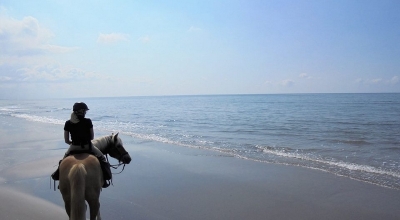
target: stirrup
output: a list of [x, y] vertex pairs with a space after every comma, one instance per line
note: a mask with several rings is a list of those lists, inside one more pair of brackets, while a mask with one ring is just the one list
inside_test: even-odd
[[57, 167], [57, 169], [52, 175], [51, 173], [51, 177], [54, 181], [58, 181], [59, 179], [59, 170]]
[[110, 181], [106, 180], [105, 179], [102, 187], [102, 188], [106, 188], [110, 186]]
[[62, 161], [61, 159], [59, 162], [59, 166], [58, 166], [56, 171], [52, 174], [51, 173], [51, 177], [54, 181], [58, 181], [59, 179], [59, 167]]

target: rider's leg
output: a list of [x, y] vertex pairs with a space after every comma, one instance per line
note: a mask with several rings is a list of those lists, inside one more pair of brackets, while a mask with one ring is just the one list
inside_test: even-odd
[[[51, 174], [51, 178], [56, 181], [57, 180], [59, 180], [59, 168], [60, 167], [58, 166], [55, 172]], [[60, 159], [59, 164], [60, 166], [60, 163], [63, 161], [61, 160]]]
[[52, 179], [55, 180], [59, 180], [59, 167], [63, 159], [69, 155], [66, 153], [65, 154], [62, 160], [59, 161], [59, 164], [56, 171], [52, 174], [51, 175]]
[[107, 181], [112, 179], [112, 175], [109, 162], [108, 162], [103, 154], [97, 147], [93, 146], [92, 145], [92, 150], [94, 154], [99, 160], [103, 174], [104, 183], [103, 188], [107, 188], [110, 184]]
[[[51, 178], [54, 180], [59, 180], [59, 166], [58, 166], [56, 171], [52, 174], [51, 173]], [[70, 145], [70, 146], [64, 155], [64, 157], [59, 161], [59, 165], [60, 165], [63, 159], [67, 157], [70, 153], [72, 147], [73, 148], [74, 145]]]

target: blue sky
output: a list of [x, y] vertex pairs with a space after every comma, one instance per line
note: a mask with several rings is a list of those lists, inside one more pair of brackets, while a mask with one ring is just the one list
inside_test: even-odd
[[33, 1], [1, 0], [0, 5], [0, 98], [58, 98], [171, 95], [224, 94], [318, 93], [369, 92], [400, 92], [400, 1], [336, 0], [258, 1], [254, 0], [154, 1], [114, 1], [37, 0]]

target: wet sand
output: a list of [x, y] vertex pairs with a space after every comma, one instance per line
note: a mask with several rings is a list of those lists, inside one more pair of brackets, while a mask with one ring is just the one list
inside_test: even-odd
[[[103, 219], [133, 219], [148, 220], [169, 219], [174, 220], [199, 219], [260, 219], [283, 220], [302, 219], [306, 220], [335, 219], [362, 219], [366, 220], [381, 219], [400, 219], [400, 191], [369, 184], [315, 170], [243, 160], [219, 153], [164, 144], [137, 140], [127, 136], [121, 135], [124, 145], [132, 157], [132, 161], [121, 174], [114, 175], [114, 185], [102, 191], [101, 198], [101, 211]], [[60, 192], [50, 188], [49, 176], [68, 147], [62, 141], [62, 126], [28, 122], [21, 119], [10, 119], [0, 121], [0, 219], [68, 219], [64, 210]], [[96, 137], [104, 134], [96, 131]]]

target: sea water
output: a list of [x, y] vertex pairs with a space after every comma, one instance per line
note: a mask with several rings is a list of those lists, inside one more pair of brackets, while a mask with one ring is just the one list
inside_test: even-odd
[[0, 100], [0, 115], [3, 121], [10, 117], [26, 120], [59, 125], [61, 130], [71, 113], [73, 103], [84, 101], [90, 108], [86, 116], [93, 121], [95, 132], [119, 132], [139, 140], [167, 143], [183, 147], [198, 148], [219, 152], [243, 159], [261, 162], [283, 164], [320, 170], [386, 187], [400, 189], [400, 94], [288, 94], [266, 95], [221, 95], [187, 96], [133, 97], [33, 100]]

